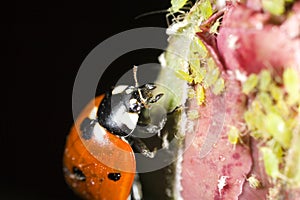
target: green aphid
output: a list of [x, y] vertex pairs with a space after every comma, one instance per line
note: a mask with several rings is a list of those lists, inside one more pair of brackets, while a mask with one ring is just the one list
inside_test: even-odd
[[200, 115], [198, 111], [199, 110], [190, 110], [190, 112], [189, 110], [187, 114], [188, 118], [188, 119], [193, 120], [198, 119]]
[[190, 45], [189, 50], [189, 57], [193, 58], [194, 57], [196, 56], [199, 61], [200, 59], [201, 58], [205, 58], [207, 56], [208, 52], [205, 46], [201, 40], [197, 37], [194, 37], [193, 40]]
[[244, 114], [244, 118], [246, 123], [248, 127], [248, 129], [252, 130], [253, 132], [255, 129], [255, 123], [253, 119], [254, 118], [253, 114], [251, 110], [247, 110]]
[[300, 143], [300, 132], [298, 131], [299, 132], [295, 132], [291, 145], [290, 149], [287, 153], [286, 158], [286, 165], [284, 171], [285, 175], [289, 178], [290, 178], [292, 183], [291, 186], [291, 187], [295, 188], [299, 188], [300, 186]]
[[217, 19], [214, 24], [210, 27], [209, 32], [209, 33], [214, 34], [218, 34], [218, 30], [220, 26], [221, 22], [220, 23], [221, 18], [221, 17]]
[[282, 162], [283, 155], [283, 151], [282, 147], [279, 143], [275, 141], [276, 142], [273, 142], [274, 140], [273, 141], [271, 140], [274, 144], [272, 145], [272, 149], [274, 153], [277, 157], [280, 163]]
[[251, 74], [248, 78], [243, 84], [242, 88], [242, 92], [246, 94], [247, 95], [249, 94], [254, 90], [258, 83], [258, 78], [256, 74]]
[[265, 147], [267, 147], [271, 149], [272, 149], [272, 151], [276, 156], [278, 159], [278, 160], [280, 164], [283, 160], [284, 153], [284, 149], [283, 149], [281, 144], [274, 139], [270, 139], [265, 143]]
[[195, 70], [197, 70], [200, 66], [200, 58], [198, 52], [198, 51], [190, 49], [189, 56], [188, 55], [188, 60], [190, 67], [194, 69]]
[[265, 133], [265, 132], [258, 130], [253, 130], [253, 132], [252, 130], [250, 134], [253, 138], [257, 139], [261, 139], [266, 138]]
[[188, 95], [189, 100], [190, 99], [195, 98], [196, 95], [194, 89], [190, 89], [192, 88], [188, 89], [188, 94], [187, 92]]
[[269, 89], [270, 92], [274, 100], [275, 99], [277, 101], [282, 100], [284, 95], [283, 91], [280, 87], [273, 83], [274, 84], [270, 84]]
[[197, 103], [198, 105], [202, 105], [205, 101], [205, 92], [204, 88], [200, 85], [198, 85], [196, 91], [196, 95]]
[[196, 84], [202, 83], [202, 82], [204, 79], [206, 75], [206, 69], [202, 67], [200, 67], [198, 71], [193, 72], [194, 82]]
[[212, 91], [213, 91], [214, 94], [217, 95], [221, 94], [224, 90], [225, 88], [225, 83], [223, 78], [219, 78], [215, 83]]
[[285, 0], [262, 0], [262, 6], [264, 10], [269, 12], [274, 15], [282, 15], [285, 11]]
[[260, 81], [259, 82], [259, 90], [262, 91], [267, 91], [269, 88], [269, 86], [272, 80], [271, 73], [267, 70], [262, 70], [259, 76]]
[[267, 111], [271, 111], [273, 106], [273, 102], [269, 94], [265, 92], [261, 92], [259, 93], [258, 93], [256, 98], [257, 98], [260, 103], [263, 107], [264, 110]]
[[230, 128], [228, 132], [228, 140], [231, 144], [236, 145], [238, 143], [240, 136], [240, 131], [234, 126], [230, 126]]
[[261, 107], [259, 103], [255, 100], [252, 104], [252, 105], [251, 109], [248, 109], [244, 114], [244, 118], [246, 123], [249, 130], [251, 130], [251, 135], [255, 138], [261, 138], [265, 140], [266, 139], [270, 138], [271, 136], [266, 130], [265, 132], [264, 121], [262, 120], [265, 116], [261, 109], [259, 108]]
[[207, 57], [208, 51], [206, 47], [203, 43], [198, 37], [194, 37], [190, 47], [190, 52], [197, 52], [199, 58], [203, 58]]
[[259, 130], [264, 130], [264, 121], [262, 120], [265, 116], [265, 115], [262, 110], [262, 106], [260, 102], [257, 99], [252, 102], [252, 108], [251, 106], [253, 120], [255, 123], [255, 128]]
[[283, 74], [283, 81], [285, 89], [288, 95], [288, 101], [289, 105], [292, 105], [300, 101], [300, 79], [298, 75], [297, 71], [291, 68], [286, 68]]
[[291, 110], [290, 109], [286, 102], [282, 99], [279, 99], [276, 103], [276, 105], [274, 106], [276, 109], [276, 111], [279, 115], [280, 113], [283, 118], [287, 118], [289, 115]]
[[189, 60], [189, 66], [191, 70], [192, 74], [197, 73], [199, 72], [200, 66], [200, 60], [198, 56], [193, 56], [195, 57], [190, 57]]
[[206, 88], [208, 88], [214, 84], [217, 80], [219, 78], [220, 72], [218, 68], [215, 68], [211, 70], [208, 70], [206, 75], [203, 81], [205, 89]]
[[192, 58], [190, 56], [189, 61], [190, 66], [189, 64], [189, 66], [193, 74], [194, 73], [196, 72], [199, 71], [200, 67], [200, 59], [198, 57]]
[[213, 58], [212, 57], [208, 57], [210, 58], [206, 59], [207, 67], [207, 71], [211, 71], [216, 68], [217, 68], [217, 67]]
[[261, 147], [260, 150], [262, 152], [264, 164], [265, 170], [268, 175], [273, 178], [276, 179], [280, 176], [279, 165], [280, 162], [279, 161], [277, 157], [271, 149], [267, 147]]
[[188, 60], [191, 73], [191, 77], [193, 78], [194, 84], [198, 84], [202, 83], [203, 80], [206, 75], [206, 70], [205, 68], [200, 66], [200, 58], [203, 58], [207, 56], [207, 51], [205, 47], [201, 41], [196, 36], [191, 43], [189, 51]]
[[173, 14], [179, 12], [180, 10], [181, 9], [185, 6], [188, 1], [189, 0], [171, 0], [171, 8], [169, 8], [169, 12]]
[[182, 70], [177, 70], [176, 72], [176, 76], [181, 79], [187, 81], [188, 83], [192, 83], [193, 81], [193, 77], [190, 76], [190, 74]]
[[279, 114], [271, 112], [268, 112], [265, 117], [260, 120], [264, 121], [265, 129], [269, 134], [273, 136], [273, 138], [285, 148], [288, 148], [290, 144], [291, 138], [291, 133], [288, 128], [285, 121]]
[[205, 20], [209, 18], [213, 13], [212, 6], [210, 0], [203, 0], [200, 5], [200, 9], [201, 15], [204, 19]]
[[204, 77], [205, 76], [201, 75], [200, 66], [200, 61], [199, 57], [194, 57], [196, 58], [190, 58], [189, 60], [189, 64], [191, 65], [189, 65], [191, 73], [191, 75], [193, 78], [195, 84], [201, 83]]

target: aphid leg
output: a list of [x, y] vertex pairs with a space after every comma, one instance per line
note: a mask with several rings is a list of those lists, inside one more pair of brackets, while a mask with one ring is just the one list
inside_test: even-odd
[[190, 10], [194, 3], [191, 1], [187, 1], [187, 2], [184, 7], [181, 8], [184, 9]]
[[154, 158], [154, 157], [156, 153], [156, 149], [153, 150], [155, 151], [150, 151], [148, 147], [146, 145], [141, 139], [137, 138], [135, 138], [131, 137], [130, 140], [131, 140], [133, 144], [132, 144], [135, 150], [139, 152], [146, 157], [150, 158]]
[[175, 13], [170, 12], [169, 13], [165, 15], [167, 24], [167, 26], [168, 28], [171, 24], [169, 18], [171, 15], [172, 19], [171, 21], [174, 22], [173, 20], [176, 18], [174, 14]]
[[180, 14], [175, 17], [173, 13], [172, 17], [173, 16], [172, 22], [173, 22], [177, 23], [181, 21], [185, 18], [186, 14], [186, 12], [182, 10], [178, 10], [180, 11], [176, 12]]

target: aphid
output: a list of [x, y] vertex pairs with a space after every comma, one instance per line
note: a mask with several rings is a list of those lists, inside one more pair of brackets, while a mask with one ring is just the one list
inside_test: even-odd
[[207, 88], [213, 85], [217, 80], [219, 78], [220, 72], [215, 63], [213, 59], [211, 58], [207, 60], [207, 69], [208, 67], [206, 74], [205, 79], [204, 77], [203, 84], [206, 89]]
[[196, 89], [196, 95], [197, 103], [198, 105], [202, 105], [205, 101], [205, 92], [204, 88], [200, 85], [198, 85]]
[[188, 9], [189, 8], [184, 6], [187, 4], [188, 4], [188, 0], [171, 0], [171, 7], [168, 9], [153, 11], [142, 14], [134, 18], [137, 19], [146, 16], [150, 15], [155, 14], [166, 12], [168, 12], [168, 14], [166, 16], [167, 22], [169, 27], [170, 24], [168, 19], [170, 15], [173, 16], [173, 21], [175, 20], [176, 22], [180, 21], [178, 19], [184, 18], [182, 16], [176, 17], [175, 18], [174, 14], [179, 13], [185, 15], [185, 12], [181, 10], [186, 9]]
[[223, 78], [218, 78], [213, 87], [213, 90], [212, 90], [215, 95], [219, 95], [220, 94], [224, 91], [225, 87], [225, 83]]
[[300, 79], [297, 72], [293, 69], [291, 68], [289, 68], [285, 70], [283, 74], [283, 81], [286, 92], [287, 90], [288, 96], [288, 101], [289, 105], [293, 105], [294, 104], [300, 100], [300, 83], [299, 81]]
[[231, 144], [236, 145], [239, 141], [240, 135], [240, 131], [234, 126], [230, 126], [230, 128], [228, 132], [228, 140]]
[[256, 74], [251, 74], [248, 78], [243, 84], [242, 91], [244, 93], [247, 95], [254, 90], [258, 83], [258, 78]]
[[272, 112], [268, 112], [263, 121], [264, 121], [266, 131], [279, 143], [284, 147], [286, 148], [289, 147], [290, 142], [291, 138], [291, 132], [288, 130], [287, 125], [283, 118], [278, 114]]
[[218, 34], [218, 30], [221, 24], [221, 22], [220, 22], [222, 18], [221, 16], [220, 18], [218, 18], [210, 28], [209, 31], [209, 33], [214, 34], [218, 35], [216, 34]]
[[171, 8], [170, 8], [167, 10], [171, 13], [175, 13], [180, 12], [180, 9], [184, 8], [184, 7], [188, 1], [189, 0], [171, 0]]
[[270, 71], [266, 70], [262, 70], [259, 76], [260, 80], [259, 85], [259, 90], [262, 91], [267, 91], [269, 88], [270, 84], [272, 80], [271, 74]]
[[257, 176], [253, 174], [252, 173], [250, 177], [246, 179], [249, 183], [250, 187], [254, 189], [258, 189], [262, 187], [262, 183], [255, 177]]
[[286, 3], [285, 1], [269, 0], [262, 0], [262, 6], [265, 11], [269, 12], [274, 15], [282, 15], [285, 11], [285, 3]]
[[203, 0], [201, 3], [200, 10], [201, 14], [204, 19], [205, 20], [209, 18], [213, 13], [212, 5], [211, 4], [210, 0]]
[[190, 99], [194, 98], [196, 94], [195, 95], [195, 90], [191, 88], [189, 88], [188, 91], [188, 98]]
[[193, 82], [193, 78], [189, 73], [182, 70], [178, 70], [177, 69], [176, 74], [177, 77], [186, 81], [189, 83], [192, 83]]
[[277, 157], [271, 149], [267, 147], [261, 147], [260, 150], [262, 152], [264, 164], [265, 169], [267, 174], [271, 177], [275, 179], [279, 177], [280, 176], [279, 167], [279, 161]]
[[189, 110], [187, 114], [188, 118], [188, 119], [193, 120], [198, 119], [200, 115], [198, 111], [199, 110], [190, 110], [190, 112]]

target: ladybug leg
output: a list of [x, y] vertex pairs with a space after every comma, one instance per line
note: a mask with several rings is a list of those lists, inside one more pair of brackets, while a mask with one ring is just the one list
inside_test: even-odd
[[156, 103], [159, 99], [160, 101], [161, 97], [165, 94], [161, 93], [157, 95], [153, 98], [155, 99], [152, 99], [148, 102], [151, 103]]
[[131, 195], [130, 199], [127, 200], [142, 200], [143, 198], [142, 187], [138, 173], [136, 173], [134, 179], [134, 180], [131, 191]]
[[154, 158], [154, 157], [156, 153], [156, 149], [154, 149], [154, 151], [149, 150], [149, 149], [146, 145], [141, 139], [132, 137], [131, 136], [130, 141], [135, 150], [139, 152], [146, 157], [150, 158]]
[[182, 105], [178, 106], [176, 106], [173, 110], [167, 113], [167, 115], [171, 115], [178, 111], [181, 107], [182, 109]]
[[139, 116], [139, 118], [137, 124], [139, 126], [145, 127], [148, 126], [151, 121], [150, 117], [149, 110], [143, 110], [143, 111]]

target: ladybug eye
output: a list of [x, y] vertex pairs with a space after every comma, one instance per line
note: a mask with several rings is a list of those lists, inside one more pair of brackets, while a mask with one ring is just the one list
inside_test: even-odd
[[150, 83], [146, 84], [143, 86], [149, 90], [154, 90], [156, 87], [154, 84]]
[[130, 103], [129, 108], [129, 112], [133, 112], [136, 113], [140, 111], [141, 109], [141, 104], [139, 103], [138, 102], [136, 99], [130, 99], [129, 105]]

